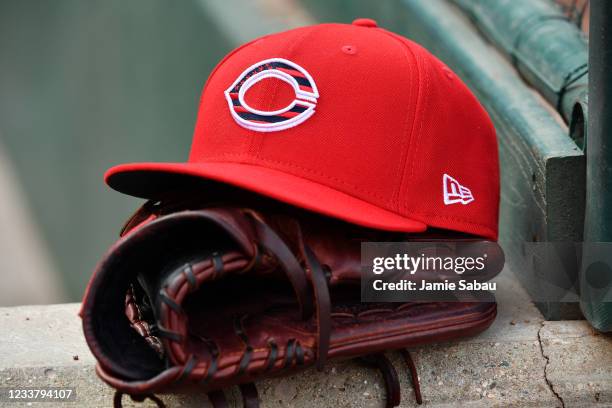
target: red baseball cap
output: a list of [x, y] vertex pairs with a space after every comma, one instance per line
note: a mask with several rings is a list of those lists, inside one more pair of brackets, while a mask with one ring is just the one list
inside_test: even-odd
[[185, 176], [221, 182], [259, 193], [287, 203], [363, 226], [395, 231], [421, 232], [431, 227], [470, 233], [490, 239], [498, 239], [499, 177], [497, 145], [494, 128], [487, 114], [470, 91], [452, 71], [421, 46], [401, 36], [377, 27], [373, 20], [359, 19], [351, 24], [326, 24], [304, 27], [262, 37], [235, 49], [220, 62], [211, 74], [203, 90], [189, 160], [185, 163], [146, 163], [124, 164], [111, 168], [105, 175], [106, 182], [117, 191], [144, 198], [153, 198], [161, 192], [171, 190]]

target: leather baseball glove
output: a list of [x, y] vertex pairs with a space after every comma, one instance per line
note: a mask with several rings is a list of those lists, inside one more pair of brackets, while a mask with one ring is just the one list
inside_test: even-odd
[[[322, 367], [328, 359], [357, 358], [381, 370], [387, 391], [387, 408], [400, 404], [400, 389], [397, 373], [383, 352], [394, 349], [401, 350], [410, 370], [417, 401], [421, 402], [417, 373], [407, 348], [476, 334], [486, 329], [496, 317], [496, 304], [492, 296], [489, 302], [386, 303], [361, 303], [360, 298], [360, 242], [423, 239], [423, 234], [411, 235], [365, 229], [307, 213], [270, 207], [257, 209], [170, 199], [163, 202], [148, 201], [127, 223], [120, 239], [108, 252], [95, 271], [85, 294], [81, 313], [86, 340], [98, 361], [97, 374], [117, 390], [114, 402], [118, 407], [125, 392], [137, 400], [148, 398], [163, 404], [154, 394], [196, 389], [207, 393], [215, 408], [227, 405], [222, 389], [239, 384], [246, 407], [258, 407], [258, 396], [253, 382], [264, 377], [282, 375], [311, 366]], [[456, 239], [474, 239], [478, 237], [455, 236]]]

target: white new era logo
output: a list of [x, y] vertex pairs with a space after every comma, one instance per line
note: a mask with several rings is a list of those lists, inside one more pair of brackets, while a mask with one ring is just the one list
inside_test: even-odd
[[466, 187], [461, 185], [457, 180], [446, 174], [443, 174], [443, 185], [444, 201], [445, 205], [460, 203], [465, 205], [470, 203], [475, 200], [470, 189]]

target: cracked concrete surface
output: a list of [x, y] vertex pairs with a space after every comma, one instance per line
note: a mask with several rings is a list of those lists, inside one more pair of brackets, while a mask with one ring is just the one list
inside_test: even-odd
[[[425, 406], [447, 407], [460, 405], [470, 407], [584, 407], [589, 406], [612, 407], [612, 337], [596, 333], [583, 321], [548, 322], [544, 320], [512, 275], [505, 270], [498, 278], [499, 316], [490, 329], [479, 335], [462, 341], [421, 347], [413, 350], [413, 356], [419, 372]], [[83, 339], [77, 313], [79, 304], [0, 308], [0, 387], [70, 386], [77, 388], [78, 406], [105, 407], [111, 404], [113, 391], [96, 378], [93, 367], [94, 361]], [[312, 369], [286, 377], [261, 381], [257, 385], [263, 407], [383, 407], [385, 395], [383, 382], [379, 373], [354, 361], [331, 362], [322, 373]], [[398, 353], [387, 353], [398, 372], [402, 387], [402, 407], [416, 406], [407, 368]], [[205, 395], [163, 395], [169, 406], [210, 406]], [[226, 392], [232, 406], [240, 406], [240, 394], [235, 387]], [[125, 406], [154, 406], [150, 401], [137, 405], [124, 396]], [[9, 403], [10, 407], [27, 406], [22, 404]], [[63, 406], [74, 407], [76, 403], [64, 403]]]
[[545, 321], [540, 331], [540, 335], [543, 353], [548, 358], [547, 377], [561, 401], [568, 407], [604, 406], [612, 407], [612, 336], [599, 333], [582, 321]]
[[544, 349], [541, 336], [541, 332], [544, 325], [543, 321], [542, 326], [538, 332], [538, 340], [542, 356], [545, 358], [546, 362], [544, 368], [544, 377], [547, 384], [550, 390], [555, 396], [559, 402], [561, 407], [565, 408], [565, 404], [563, 400], [559, 394], [555, 389], [555, 385], [553, 383], [550, 379], [548, 370], [550, 363], [550, 357], [545, 349]]

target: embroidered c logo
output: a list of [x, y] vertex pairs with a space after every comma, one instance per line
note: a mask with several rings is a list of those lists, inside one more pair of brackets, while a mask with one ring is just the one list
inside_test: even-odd
[[[231, 114], [238, 124], [248, 129], [261, 132], [268, 132], [284, 130], [300, 124], [314, 114], [317, 101], [319, 96], [316, 84], [308, 72], [300, 66], [290, 61], [280, 58], [271, 58], [257, 63], [246, 69], [238, 78], [225, 92]], [[249, 106], [245, 101], [244, 97], [249, 88], [265, 78], [275, 78], [286, 82], [292, 86], [295, 92], [295, 98], [287, 107], [274, 111], [260, 111]]]

